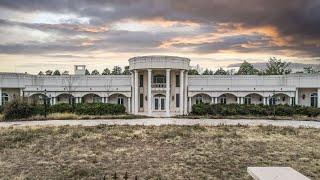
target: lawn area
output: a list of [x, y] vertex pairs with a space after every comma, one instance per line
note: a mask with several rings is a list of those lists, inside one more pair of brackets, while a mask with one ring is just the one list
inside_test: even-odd
[[277, 127], [268, 126], [264, 127], [226, 126], [213, 127], [193, 126], [169, 126], [153, 127], [131, 126], [100, 126], [92, 127], [72, 127], [68, 126], [60, 127], [32, 128], [0, 128], [0, 177], [7, 179], [66, 179], [70, 178], [77, 179], [101, 179], [105, 173], [109, 176], [115, 172], [122, 177], [127, 171], [131, 177], [136, 174], [139, 179], [194, 179], [250, 179], [246, 171], [247, 166], [290, 166], [312, 179], [320, 179], [320, 129]]

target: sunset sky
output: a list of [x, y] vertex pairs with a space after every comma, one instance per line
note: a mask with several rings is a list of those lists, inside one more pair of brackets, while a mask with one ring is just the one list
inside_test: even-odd
[[0, 0], [0, 72], [23, 72], [36, 73], [50, 69], [68, 70], [72, 72], [74, 64], [86, 64], [90, 70], [97, 69], [101, 71], [106, 67], [117, 65], [123, 66], [128, 65], [127, 61], [130, 57], [148, 55], [171, 55], [187, 57], [192, 60], [192, 65], [200, 64], [200, 66], [214, 69], [245, 60], [252, 62], [266, 62], [270, 56], [293, 62], [320, 64], [320, 0]]

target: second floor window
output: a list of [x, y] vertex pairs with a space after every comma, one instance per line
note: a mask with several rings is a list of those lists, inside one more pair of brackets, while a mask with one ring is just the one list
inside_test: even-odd
[[159, 84], [166, 83], [166, 77], [162, 75], [157, 75], [153, 77], [153, 83]]
[[143, 75], [140, 75], [139, 78], [139, 87], [143, 87], [143, 79], [144, 81]]
[[176, 87], [180, 87], [180, 75], [176, 75]]

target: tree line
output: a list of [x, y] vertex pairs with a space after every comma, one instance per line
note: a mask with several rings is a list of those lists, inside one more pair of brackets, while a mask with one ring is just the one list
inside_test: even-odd
[[[205, 69], [205, 71], [201, 74], [204, 75], [281, 75], [290, 74], [292, 71], [289, 66], [291, 65], [291, 63], [280, 60], [282, 59], [277, 59], [273, 57], [274, 58], [270, 58], [266, 65], [267, 66], [265, 70], [259, 70], [255, 68], [254, 67], [254, 66], [246, 61], [243, 62], [237, 72], [234, 71], [236, 70], [225, 70], [222, 68], [220, 68], [215, 71], [213, 71], [209, 69]], [[308, 73], [306, 74], [320, 73], [320, 72], [315, 71], [312, 67], [305, 67], [303, 72], [296, 72], [299, 73]], [[200, 74], [197, 70], [193, 69], [192, 69], [187, 73], [190, 75], [200, 75]]]
[[[129, 68], [129, 66], [125, 66], [122, 70], [122, 67], [118, 66], [114, 66], [111, 71], [109, 68], [105, 68], [101, 74], [102, 75], [129, 75], [131, 74]], [[69, 73], [68, 71], [64, 71], [62, 74], [59, 70], [51, 71], [53, 70], [48, 70], [44, 72], [40, 71], [38, 74], [39, 75], [56, 76], [65, 75], [69, 75]], [[100, 75], [100, 72], [96, 69], [90, 72], [87, 68], [85, 71], [85, 75]]]

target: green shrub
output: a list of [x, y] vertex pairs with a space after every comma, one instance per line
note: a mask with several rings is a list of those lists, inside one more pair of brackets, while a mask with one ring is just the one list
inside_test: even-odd
[[[68, 104], [61, 103], [63, 104], [58, 104], [50, 106], [49, 111], [51, 113], [68, 113], [73, 112], [73, 108], [72, 105]], [[42, 106], [44, 106], [43, 104]]]
[[20, 101], [12, 101], [5, 105], [3, 113], [4, 113], [4, 119], [6, 120], [23, 119], [31, 117], [33, 114], [33, 110], [31, 106], [24, 102]]
[[200, 104], [196, 104], [193, 106], [192, 107], [192, 113], [193, 111], [195, 115], [208, 115], [210, 113], [209, 106], [211, 105], [201, 103]]
[[113, 104], [96, 103], [92, 103], [90, 104], [77, 104], [75, 107], [75, 113], [81, 115], [108, 115], [113, 114], [111, 115], [120, 114], [124, 114], [126, 109], [125, 108], [123, 105]]
[[216, 104], [212, 105], [208, 104], [195, 104], [197, 105], [193, 105], [191, 114], [203, 116], [204, 115], [220, 115], [224, 116], [243, 115], [267, 116], [275, 115], [278, 116], [285, 116], [302, 115], [311, 117], [315, 117], [320, 115], [320, 110], [319, 108], [307, 107], [296, 106], [282, 105], [271, 106], [259, 105], [247, 105], [241, 104], [243, 105], [235, 104]]

